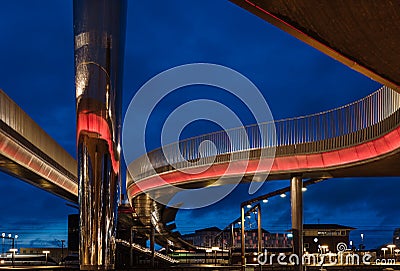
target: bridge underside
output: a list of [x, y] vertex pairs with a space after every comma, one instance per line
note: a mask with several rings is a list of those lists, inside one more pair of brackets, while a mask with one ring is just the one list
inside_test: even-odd
[[51, 182], [47, 179], [41, 176], [33, 171], [28, 169], [12, 160], [0, 154], [0, 170], [8, 174], [24, 181], [39, 188], [68, 200], [75, 203], [78, 202], [78, 198], [77, 194], [74, 194], [69, 192], [63, 188]]
[[42, 129], [14, 102], [0, 89], [0, 170], [37, 187], [73, 202], [78, 202], [77, 166], [76, 160], [70, 155]]
[[339, 0], [335, 1], [325, 0], [298, 0], [282, 1], [274, 0], [270, 1], [260, 0], [230, 0], [243, 8], [301, 40], [335, 59], [373, 79], [400, 92], [400, 75], [398, 71], [398, 64], [400, 60], [400, 29], [397, 24], [400, 20], [400, 5], [395, 1], [386, 0], [378, 1], [355, 1]]

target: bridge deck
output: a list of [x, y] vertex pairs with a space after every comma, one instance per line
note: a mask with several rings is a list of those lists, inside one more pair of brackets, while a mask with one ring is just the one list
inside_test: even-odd
[[70, 155], [42, 129], [14, 102], [0, 89], [0, 170], [12, 175], [38, 187], [46, 190], [71, 201], [77, 202], [78, 185], [77, 182], [77, 161]]

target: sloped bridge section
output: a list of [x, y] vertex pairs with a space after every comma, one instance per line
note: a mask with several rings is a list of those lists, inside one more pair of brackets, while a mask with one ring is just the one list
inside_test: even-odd
[[0, 170], [56, 195], [64, 198], [73, 202], [78, 202], [77, 165], [76, 160], [70, 155], [42, 129], [14, 102], [0, 89]]

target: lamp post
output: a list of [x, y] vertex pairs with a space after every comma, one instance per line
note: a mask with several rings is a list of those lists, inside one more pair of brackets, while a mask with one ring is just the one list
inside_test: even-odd
[[[12, 234], [8, 234], [8, 239], [11, 240], [12, 238]], [[12, 248], [13, 248], [12, 245], [12, 240], [10, 246]]]
[[397, 261], [400, 250], [400, 249], [396, 249], [394, 250], [395, 254], [395, 261]]
[[363, 250], [364, 244], [364, 234], [362, 233], [360, 234], [361, 238], [361, 245], [360, 250]]
[[3, 232], [2, 235], [2, 254], [4, 254], [4, 239], [6, 234]]
[[17, 240], [19, 236], [17, 234], [13, 237], [15, 238], [12, 238], [12, 246], [13, 250], [15, 248], [17, 248]]
[[385, 247], [380, 249], [383, 251], [384, 255], [383, 257], [386, 258], [386, 252], [388, 249], [389, 248]]
[[396, 246], [397, 245], [391, 244], [386, 246], [390, 249], [390, 255], [394, 256], [393, 255], [393, 250]]
[[46, 258], [46, 267], [48, 264], [48, 253], [49, 255], [50, 251], [45, 250], [47, 251], [41, 251], [45, 254]]
[[12, 252], [12, 265], [14, 268], [15, 258], [15, 254], [18, 250], [14, 248], [12, 248], [11, 247], [10, 252]]

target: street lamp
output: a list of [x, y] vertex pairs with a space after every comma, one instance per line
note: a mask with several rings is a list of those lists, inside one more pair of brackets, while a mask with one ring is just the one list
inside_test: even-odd
[[48, 264], [48, 254], [51, 252], [47, 250], [46, 251], [42, 251], [46, 256], [46, 267]]
[[4, 239], [6, 234], [3, 232], [2, 235], [2, 254], [4, 254]]
[[12, 252], [12, 266], [14, 267], [15, 258], [15, 254], [18, 250], [14, 248], [12, 248], [11, 247], [10, 252]]
[[400, 251], [400, 249], [396, 249], [394, 250], [396, 258], [395, 260], [397, 261], [398, 256]]
[[391, 244], [386, 246], [390, 249], [391, 253], [390, 253], [393, 257], [393, 249], [397, 246], [393, 244]]
[[16, 234], [14, 238], [15, 240], [15, 248], [17, 248], [17, 240], [19, 236]]
[[364, 234], [362, 233], [360, 234], [361, 238], [361, 246], [360, 250], [362, 250], [364, 245]]
[[386, 251], [389, 249], [386, 247], [380, 249], [382, 250], [384, 254], [384, 258], [386, 258]]

